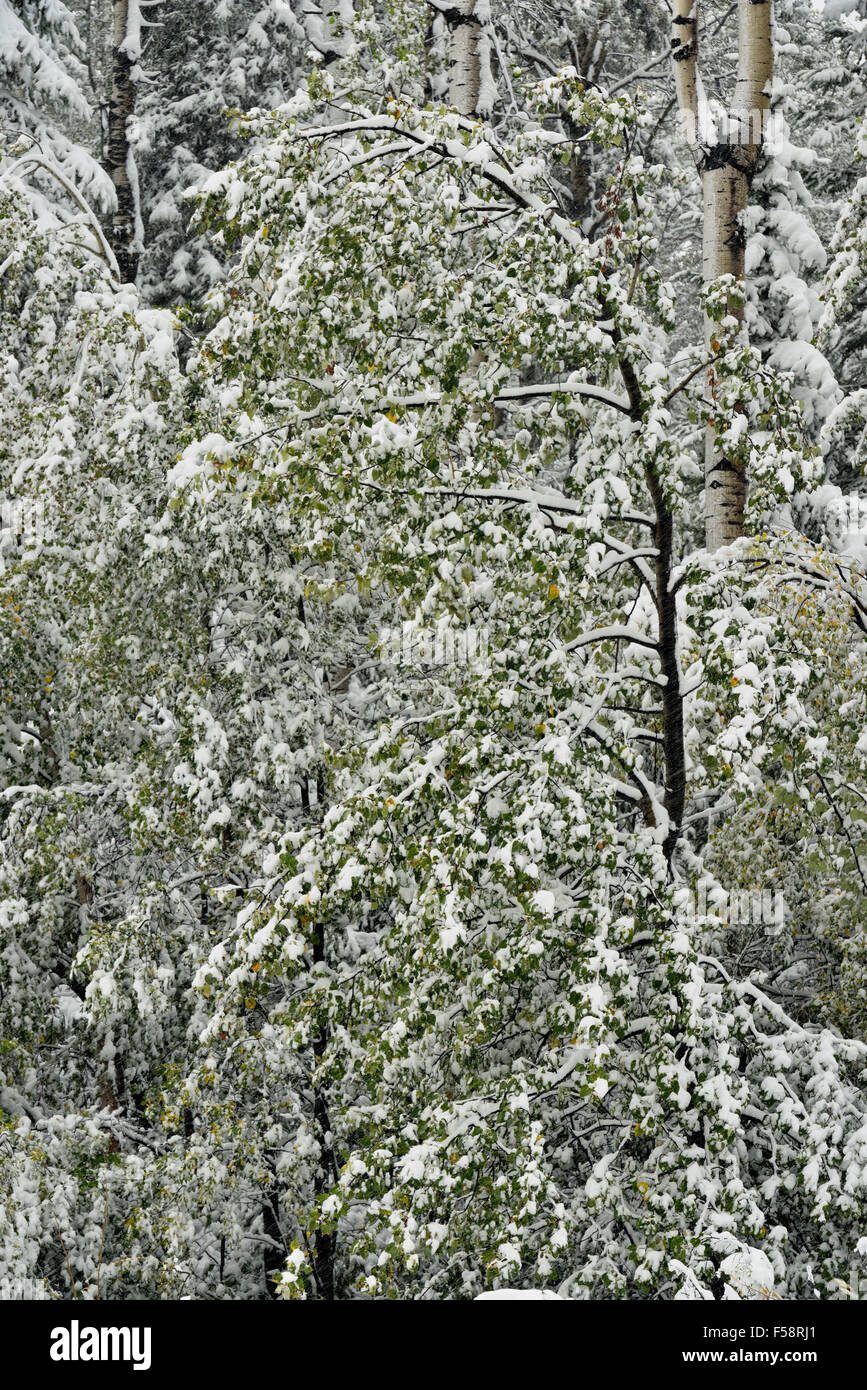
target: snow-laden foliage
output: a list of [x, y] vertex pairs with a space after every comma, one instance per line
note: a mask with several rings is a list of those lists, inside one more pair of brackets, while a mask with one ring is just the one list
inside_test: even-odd
[[[817, 336], [820, 344], [839, 355], [843, 363], [841, 377], [845, 392], [826, 422], [824, 434], [829, 448], [848, 443], [844, 481], [862, 476], [867, 465], [867, 438], [865, 434], [865, 412], [867, 408], [867, 393], [863, 385], [863, 369], [867, 344], [867, 176], [862, 174], [857, 180], [841, 211], [830, 246], [831, 253], [824, 277], [824, 305]], [[867, 123], [863, 119], [856, 140], [862, 168], [867, 149]]]
[[[64, 176], [97, 208], [110, 211], [114, 197], [110, 181], [82, 140], [80, 131], [89, 125], [92, 111], [83, 92], [86, 74], [82, 45], [73, 14], [61, 0], [0, 0], [0, 138], [6, 146], [15, 145], [14, 153], [20, 155], [29, 149], [57, 166]], [[44, 175], [35, 181], [50, 204], [68, 205], [55, 180], [46, 180]]]
[[[4, 775], [2, 826], [2, 1084], [6, 1178], [18, 1196], [4, 1202], [4, 1276], [54, 1275], [53, 1258], [41, 1265], [53, 1218], [63, 1230], [73, 1267], [84, 1282], [96, 1267], [90, 1218], [97, 1172], [116, 1161], [117, 1140], [87, 1114], [140, 1087], [182, 1024], [176, 995], [163, 995], [164, 982], [183, 972], [190, 936], [185, 906], [172, 904], [166, 887], [165, 852], [136, 831], [134, 761], [147, 733], [141, 699], [143, 670], [156, 681], [172, 626], [172, 596], [151, 586], [141, 566], [141, 516], [160, 490], [177, 415], [171, 403], [178, 382], [169, 318], [117, 293], [83, 233], [38, 233], [23, 195], [2, 190], [3, 419], [2, 470], [4, 501], [3, 607]], [[89, 960], [85, 978], [74, 974], [79, 951]], [[128, 960], [129, 973], [119, 986], [117, 960]], [[111, 1224], [122, 1228], [124, 1213], [115, 1209]]]
[[[788, 1297], [853, 1261], [864, 1161], [863, 1046], [794, 1019], [753, 977], [733, 974], [683, 907], [692, 858], [677, 853], [672, 748], [660, 769], [659, 685], [740, 690], [739, 712], [771, 662], [782, 694], [797, 680], [761, 629], [790, 621], [765, 577], [769, 563], [796, 572], [798, 560], [761, 546], [721, 577], [699, 564], [679, 581], [696, 650], [686, 675], [670, 669], [657, 577], [683, 485], [666, 426], [674, 382], [664, 365], [670, 291], [635, 261], [652, 250], [646, 181], [659, 177], [627, 153], [636, 118], [627, 103], [588, 96], [567, 75], [537, 92], [541, 112], [565, 99], [586, 129], [623, 150], [608, 236], [592, 244], [559, 218], [538, 181], [559, 138], [532, 126], [504, 147], [483, 127], [393, 101], [367, 112], [357, 98], [325, 122], [304, 98], [274, 123], [261, 154], [210, 184], [201, 215], [241, 249], [236, 270], [211, 304], [219, 317], [205, 347], [223, 425], [186, 451], [173, 475], [186, 511], [220, 513], [239, 489], [252, 508], [285, 506], [309, 561], [329, 559], [328, 599], [355, 617], [375, 659], [354, 673], [370, 708], [383, 677], [375, 624], [390, 591], [404, 651], [464, 636], [465, 661], [387, 664], [389, 713], [362, 748], [325, 749], [329, 792], [316, 826], [281, 837], [256, 892], [196, 978], [216, 1010], [205, 1034], [213, 1055], [187, 1086], [219, 1112], [237, 1090], [269, 1085], [298, 1098], [266, 1136], [280, 1152], [276, 1174], [297, 1200], [302, 1235], [283, 1275], [283, 1292], [320, 1291], [334, 1240], [343, 1292], [446, 1298], [478, 1291], [489, 1278], [567, 1281], [574, 1294], [632, 1295], [679, 1286], [685, 1270], [709, 1288], [735, 1251], [762, 1249]], [[812, 474], [796, 406], [761, 360], [726, 343], [721, 319], [718, 409], [749, 455], [757, 506], [772, 506]], [[706, 798], [732, 770], [705, 729], [704, 696], [689, 718], [689, 793]], [[719, 630], [738, 601], [754, 661], [731, 666]], [[840, 1220], [831, 1240], [819, 1234], [832, 1202]], [[730, 737], [749, 742], [730, 709]]]

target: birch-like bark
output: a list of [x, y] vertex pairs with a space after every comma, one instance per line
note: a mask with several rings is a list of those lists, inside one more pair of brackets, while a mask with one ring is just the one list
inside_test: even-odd
[[480, 87], [479, 41], [481, 37], [481, 27], [474, 15], [475, 0], [455, 0], [447, 17], [449, 28], [448, 63], [448, 103], [463, 115], [469, 116], [476, 112]]
[[[744, 275], [744, 238], [739, 216], [746, 208], [750, 184], [761, 152], [766, 115], [769, 108], [773, 63], [771, 0], [738, 0], [738, 75], [726, 129], [712, 129], [704, 99], [698, 62], [698, 0], [673, 0], [671, 44], [675, 86], [682, 128], [695, 152], [703, 189], [703, 280], [706, 285], [727, 273], [742, 282]], [[747, 483], [742, 463], [719, 452], [712, 425], [708, 427], [705, 446], [706, 547], [712, 552], [742, 536]], [[709, 370], [707, 392], [712, 407], [715, 387], [715, 373]], [[711, 354], [714, 324], [706, 320], [706, 347]], [[729, 314], [740, 322], [743, 313], [734, 301], [729, 306]]]
[[688, 140], [692, 147], [696, 145], [699, 108], [697, 54], [698, 42], [697, 19], [697, 0], [674, 0], [672, 15], [671, 48], [675, 89], [680, 118]]
[[[483, 31], [483, 25], [490, 15], [489, 0], [455, 0], [444, 13], [449, 29], [448, 64], [448, 104], [465, 117], [480, 116], [488, 113], [491, 105], [489, 94], [491, 90], [490, 59], [489, 43]], [[470, 370], [478, 368], [484, 360], [484, 353], [477, 347], [469, 361]], [[470, 417], [478, 421], [480, 410], [474, 407]]]
[[740, 124], [739, 147], [747, 161], [750, 172], [754, 169], [761, 149], [765, 121], [770, 104], [770, 90], [773, 74], [772, 0], [739, 0], [738, 21], [738, 73], [732, 105], [732, 117]]
[[445, 16], [449, 31], [448, 54], [448, 104], [465, 116], [488, 115], [492, 106], [493, 90], [490, 61], [490, 43], [484, 28], [490, 17], [489, 0], [452, 0], [448, 7], [440, 10]]
[[113, 0], [113, 40], [112, 87], [109, 105], [106, 153], [106, 167], [114, 185], [117, 203], [109, 226], [109, 238], [123, 282], [135, 282], [139, 254], [138, 237], [137, 181], [133, 156], [129, 138], [129, 124], [135, 110], [135, 87], [133, 73], [140, 56], [140, 16], [138, 0]]

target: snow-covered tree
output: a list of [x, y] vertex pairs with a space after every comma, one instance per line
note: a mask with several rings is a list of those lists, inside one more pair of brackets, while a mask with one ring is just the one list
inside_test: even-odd
[[[676, 567], [674, 532], [683, 503], [682, 456], [668, 429], [671, 401], [696, 389], [664, 365], [674, 318], [671, 294], [652, 269], [651, 172], [628, 153], [637, 118], [627, 100], [595, 97], [567, 73], [540, 86], [530, 119], [510, 142], [457, 112], [421, 110], [396, 91], [383, 108], [324, 91], [255, 130], [263, 152], [211, 183], [202, 215], [240, 247], [209, 342], [216, 400], [234, 399], [218, 433], [187, 452], [175, 476], [188, 510], [224, 508], [235, 493], [291, 513], [298, 542], [336, 565], [326, 592], [368, 632], [374, 660], [355, 675], [373, 710], [386, 675], [390, 711], [359, 748], [326, 746], [327, 806], [319, 824], [278, 837], [259, 886], [197, 977], [213, 1006], [209, 1063], [188, 1082], [215, 1116], [247, 1084], [294, 1096], [267, 1134], [280, 1153], [277, 1178], [302, 1233], [285, 1262], [283, 1292], [329, 1297], [335, 1259], [337, 1296], [463, 1297], [493, 1280], [567, 1283], [574, 1296], [641, 1296], [695, 1286], [720, 1292], [735, 1266], [768, 1269], [785, 1297], [832, 1281], [854, 1260], [862, 1191], [864, 1045], [797, 1022], [749, 972], [740, 976], [710, 948], [714, 929], [685, 907], [694, 872], [687, 826], [730, 774], [710, 729], [736, 689], [738, 712], [721, 721], [739, 747], [762, 725], [756, 705], [766, 667], [732, 660], [728, 613], [736, 606], [746, 649], [776, 663], [780, 696], [797, 681], [798, 661], [775, 657], [765, 631], [790, 622], [770, 576], [800, 584], [797, 547], [755, 542], [734, 562]], [[811, 477], [799, 410], [785, 383], [736, 339], [735, 284], [725, 278], [710, 290], [705, 309], [719, 330], [715, 440], [749, 471], [755, 520]], [[547, 159], [567, 142], [538, 119], [565, 103], [579, 126], [622, 151], [610, 234], [593, 242], [557, 213], [546, 192]], [[372, 626], [390, 592], [400, 642]], [[446, 636], [465, 639], [464, 662], [443, 661]], [[831, 1106], [839, 1146], [824, 1166]], [[546, 380], [520, 383], [530, 360]]]
[[142, 30], [141, 67], [132, 144], [138, 169], [143, 222], [142, 287], [151, 299], [164, 303], [197, 301], [222, 273], [220, 262], [206, 242], [188, 230], [194, 205], [186, 193], [240, 153], [227, 112], [257, 107], [272, 108], [292, 95], [308, 42], [300, 13], [286, 0], [221, 0], [217, 5], [200, 0], [186, 0], [176, 4], [159, 4], [147, 11], [150, 28]]
[[114, 0], [112, 32], [112, 79], [107, 115], [106, 161], [115, 191], [115, 207], [110, 225], [111, 241], [123, 281], [135, 282], [143, 240], [138, 175], [130, 139], [130, 129], [135, 111], [137, 83], [140, 71], [142, 14], [140, 0]]
[[111, 185], [87, 145], [92, 111], [85, 96], [86, 74], [82, 44], [72, 12], [59, 0], [1, 0], [0, 5], [0, 138], [6, 154], [13, 148], [18, 156], [31, 148], [43, 161], [41, 176], [36, 174], [36, 185], [51, 205], [60, 204], [68, 217], [71, 206], [55, 180], [46, 174], [44, 163], [49, 161], [98, 211], [108, 211], [112, 203]]
[[[2, 182], [2, 414], [7, 427], [0, 453], [6, 529], [2, 572], [3, 784], [0, 866], [2, 909], [2, 1151], [4, 1277], [45, 1277], [48, 1288], [67, 1286], [63, 1245], [80, 1284], [96, 1278], [101, 1230], [107, 1223], [105, 1251], [114, 1249], [126, 1215], [122, 1201], [106, 1211], [97, 1175], [114, 1167], [121, 1142], [113, 1127], [138, 1128], [138, 1102], [147, 1078], [183, 1027], [183, 961], [191, 939], [185, 912], [170, 905], [162, 858], [141, 836], [131, 801], [136, 753], [147, 740], [141, 678], [170, 648], [172, 597], [153, 591], [142, 568], [139, 518], [162, 483], [178, 415], [172, 403], [179, 385], [169, 315], [140, 310], [131, 292], [119, 294], [108, 250], [91, 228], [38, 229], [25, 197], [8, 174]], [[127, 996], [116, 973], [122, 959], [137, 987]], [[80, 950], [89, 962], [85, 976], [75, 974]], [[165, 987], [177, 970], [182, 980], [177, 994]]]
[[[849, 483], [863, 475], [867, 459], [864, 421], [867, 392], [864, 383], [864, 367], [867, 360], [867, 176], [862, 175], [855, 183], [841, 210], [830, 246], [830, 256], [825, 273], [822, 298], [822, 313], [817, 335], [820, 345], [840, 362], [840, 380], [844, 395], [826, 424], [826, 440], [832, 445], [842, 438], [850, 443], [841, 477]], [[867, 124], [862, 120], [856, 140], [862, 161], [867, 154]], [[860, 519], [856, 516], [850, 530], [863, 531]]]

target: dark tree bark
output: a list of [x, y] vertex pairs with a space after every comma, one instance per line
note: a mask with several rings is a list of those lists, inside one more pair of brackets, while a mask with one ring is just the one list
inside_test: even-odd
[[137, 274], [139, 253], [136, 244], [136, 192], [129, 136], [129, 123], [135, 109], [135, 86], [132, 75], [137, 58], [137, 43], [138, 10], [134, 2], [131, 10], [130, 0], [114, 0], [113, 60], [112, 85], [108, 116], [106, 167], [115, 188], [117, 205], [109, 226], [109, 238], [123, 282], [134, 282]]
[[[314, 1190], [318, 1199], [339, 1175], [331, 1138], [331, 1128], [325, 1092], [321, 1085], [314, 1085], [314, 1129], [320, 1145], [320, 1155], [314, 1182]], [[333, 1301], [335, 1296], [335, 1282], [336, 1238], [334, 1234], [317, 1230], [314, 1235], [315, 1244], [312, 1253], [313, 1272], [318, 1299]], [[323, 1024], [313, 1043], [314, 1065], [318, 1066], [325, 1053], [328, 1042], [328, 1028]], [[323, 961], [325, 957], [323, 929], [320, 925], [314, 943], [314, 964]]]
[[279, 1217], [279, 1194], [277, 1188], [272, 1188], [265, 1195], [262, 1207], [262, 1220], [263, 1234], [269, 1238], [269, 1242], [264, 1246], [263, 1265], [267, 1293], [274, 1299], [277, 1295], [277, 1282], [285, 1261], [285, 1250]]

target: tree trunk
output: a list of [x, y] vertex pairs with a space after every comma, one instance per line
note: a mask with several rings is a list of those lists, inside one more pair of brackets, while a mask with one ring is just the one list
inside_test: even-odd
[[[771, 0], [738, 0], [738, 75], [726, 130], [712, 129], [704, 100], [698, 62], [698, 0], [674, 0], [671, 43], [675, 85], [682, 128], [696, 155], [703, 191], [703, 280], [706, 285], [726, 274], [744, 281], [744, 238], [739, 216], [746, 208], [750, 185], [761, 150], [765, 118], [769, 107], [773, 61]], [[711, 552], [742, 536], [747, 482], [741, 463], [720, 453], [712, 426], [708, 427], [705, 446], [705, 508], [706, 546]], [[712, 355], [713, 323], [707, 319], [705, 327], [707, 354]], [[711, 367], [708, 374], [708, 398], [713, 401], [716, 375]], [[740, 322], [743, 313], [733, 301], [728, 312]]]
[[[482, 26], [489, 15], [488, 0], [458, 0], [444, 12], [449, 31], [448, 56], [448, 104], [464, 116], [470, 117], [487, 114], [482, 105], [491, 89], [489, 45]], [[479, 367], [484, 360], [484, 353], [477, 347], [471, 356], [468, 365], [470, 369]], [[481, 411], [476, 405], [471, 412], [471, 419], [478, 420]]]
[[136, 172], [129, 137], [129, 123], [135, 109], [135, 88], [133, 72], [140, 55], [140, 14], [137, 0], [114, 0], [112, 90], [109, 104], [106, 167], [114, 185], [117, 203], [109, 228], [109, 237], [123, 282], [134, 282], [137, 274], [139, 251], [137, 204], [138, 196]]
[[449, 30], [448, 55], [448, 104], [464, 116], [489, 115], [493, 89], [490, 67], [490, 45], [484, 27], [489, 17], [489, 0], [456, 0], [443, 10]]
[[480, 26], [474, 15], [476, 0], [457, 0], [448, 14], [449, 34], [448, 57], [448, 102], [462, 114], [468, 116], [475, 113], [479, 97], [480, 79], [479, 52]]
[[[662, 698], [663, 722], [663, 750], [665, 774], [664, 807], [667, 819], [663, 850], [669, 869], [681, 834], [686, 795], [686, 754], [683, 688], [678, 646], [677, 594], [672, 582], [675, 556], [674, 537], [674, 515], [664, 487], [653, 463], [648, 461], [645, 466], [645, 478], [654, 508], [653, 540], [656, 548], [654, 601], [656, 610], [658, 640], [657, 647], [664, 684]], [[644, 415], [642, 389], [634, 368], [625, 355], [620, 358], [621, 375], [627, 390], [634, 422], [639, 425]], [[643, 808], [647, 824], [658, 824], [654, 806], [647, 803]], [[620, 332], [616, 328], [613, 337], [615, 344], [621, 344]]]
[[278, 1297], [278, 1281], [285, 1262], [285, 1247], [279, 1217], [279, 1190], [275, 1187], [266, 1191], [262, 1205], [262, 1224], [263, 1234], [269, 1238], [269, 1243], [264, 1246], [263, 1259], [263, 1268], [266, 1290], [269, 1297], [274, 1298]]
[[[703, 280], [707, 284], [728, 273], [741, 282], [744, 275], [744, 239], [738, 216], [747, 204], [748, 182], [746, 172], [726, 160], [718, 165], [707, 162], [702, 174], [703, 198]], [[742, 535], [747, 486], [746, 476], [741, 461], [723, 456], [718, 449], [713, 425], [708, 425], [705, 438], [706, 546], [711, 551], [730, 543]], [[716, 330], [713, 320], [705, 319], [705, 336], [708, 353]], [[738, 302], [729, 301], [728, 314], [741, 323], [742, 310]], [[715, 372], [711, 366], [708, 373], [708, 398], [712, 404], [715, 385]], [[722, 146], [720, 155], [721, 159], [729, 147]]]

